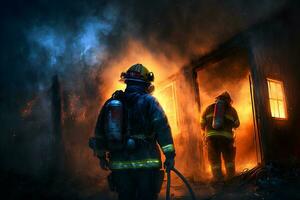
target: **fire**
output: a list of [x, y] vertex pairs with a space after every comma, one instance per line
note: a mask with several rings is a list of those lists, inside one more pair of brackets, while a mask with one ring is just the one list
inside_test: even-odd
[[[246, 169], [250, 169], [256, 166], [258, 162], [255, 151], [254, 136], [253, 117], [251, 97], [248, 76], [243, 79], [237, 82], [228, 84], [224, 83], [224, 85], [221, 89], [208, 93], [204, 91], [201, 92], [201, 106], [203, 109], [215, 101], [215, 97], [222, 93], [223, 91], [227, 90], [231, 95], [233, 99], [233, 105], [237, 111], [241, 124], [239, 128], [234, 131], [235, 135], [235, 144], [237, 149], [236, 162], [236, 168], [238, 172], [240, 172]], [[206, 166], [206, 171], [210, 176], [210, 167], [208, 163], [207, 153], [205, 148]], [[234, 87], [235, 84], [239, 87]], [[254, 142], [248, 142], [252, 140]]]
[[[144, 47], [142, 43], [131, 40], [125, 50], [123, 56], [114, 60], [110, 63], [112, 67], [106, 69], [99, 75], [104, 82], [98, 90], [104, 100], [109, 98], [115, 90], [125, 90], [125, 84], [119, 82], [121, 72], [126, 71], [128, 67], [136, 63], [141, 63], [150, 69], [155, 75], [154, 85], [158, 88], [153, 94], [158, 100], [162, 106], [169, 120], [174, 139], [177, 156], [183, 159], [190, 159], [192, 151], [196, 154], [195, 149], [190, 151], [190, 145], [192, 141], [188, 138], [194, 138], [191, 140], [202, 140], [198, 136], [202, 134], [198, 127], [194, 127], [193, 122], [200, 123], [200, 114], [195, 106], [195, 102], [194, 97], [185, 94], [189, 94], [188, 90], [194, 90], [186, 83], [189, 81], [182, 78], [179, 82], [170, 80], [168, 84], [158, 85], [180, 70], [180, 67], [184, 65], [184, 60], [179, 59], [171, 61], [163, 55], [154, 52]], [[234, 101], [234, 105], [240, 117], [241, 125], [236, 131], [236, 139], [237, 153], [236, 162], [238, 171], [242, 171], [246, 168], [251, 168], [257, 165], [257, 160], [254, 143], [248, 142], [253, 140], [253, 131], [254, 133], [252, 112], [251, 95], [249, 85], [248, 75], [235, 83], [224, 84], [223, 88], [208, 92], [204, 91], [200, 92], [201, 108], [204, 108], [214, 102], [214, 98], [226, 89], [232, 94]], [[186, 174], [195, 174], [200, 161], [194, 160], [196, 162], [194, 166], [190, 166], [185, 162], [177, 162], [176, 166]], [[204, 156], [206, 160], [204, 164], [207, 171], [209, 177], [210, 170], [204, 148]], [[186, 118], [185, 121], [189, 122], [188, 124], [182, 123], [180, 118]], [[185, 90], [184, 94], [175, 90], [180, 87], [180, 90]], [[181, 109], [180, 105], [188, 105]], [[233, 88], [233, 92], [229, 91]]]
[[172, 82], [166, 85], [166, 86], [158, 91], [156, 91], [154, 92], [154, 96], [157, 98], [164, 110], [168, 118], [172, 131], [173, 136], [175, 136], [176, 137], [179, 133], [179, 127], [178, 112], [177, 108], [178, 104], [177, 105], [176, 87], [174, 82]]
[[137, 63], [141, 63], [152, 71], [155, 75], [154, 85], [162, 81], [174, 73], [178, 71], [178, 66], [182, 66], [184, 61], [178, 58], [171, 61], [163, 55], [158, 53], [152, 52], [148, 49], [146, 49], [142, 43], [133, 40], [129, 40], [127, 47], [124, 51], [123, 55], [117, 58], [110, 62], [111, 67], [104, 70], [99, 76], [101, 76], [101, 79], [106, 81], [99, 89], [99, 93], [106, 99], [110, 97], [113, 92], [120, 89], [125, 89], [125, 85], [119, 81], [121, 72], [125, 71], [132, 65]]
[[[256, 166], [259, 161], [256, 156], [256, 152], [250, 149], [255, 149], [255, 139], [252, 137], [255, 137], [253, 122], [253, 113], [252, 108], [251, 95], [249, 87], [249, 81], [250, 80], [246, 79], [241, 82], [240, 86], [241, 88], [238, 93], [238, 97], [236, 100], [236, 109], [239, 115], [240, 120], [241, 124], [239, 128], [236, 131], [236, 139], [237, 153], [237, 157], [236, 162], [238, 163], [237, 168], [238, 171], [242, 171], [245, 169], [250, 169]], [[249, 144], [249, 140], [253, 140], [253, 144]]]

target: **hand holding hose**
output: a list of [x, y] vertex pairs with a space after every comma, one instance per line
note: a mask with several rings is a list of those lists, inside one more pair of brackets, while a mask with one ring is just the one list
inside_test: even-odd
[[171, 180], [171, 171], [173, 171], [184, 183], [187, 187], [191, 195], [192, 200], [196, 200], [196, 197], [194, 192], [192, 189], [192, 188], [184, 176], [174, 167], [175, 163], [175, 159], [174, 161], [175, 156], [175, 152], [167, 152], [169, 153], [165, 153], [166, 159], [164, 163], [164, 166], [166, 170], [167, 175], [167, 179], [166, 196], [166, 200], [170, 200], [171, 198], [170, 194]]

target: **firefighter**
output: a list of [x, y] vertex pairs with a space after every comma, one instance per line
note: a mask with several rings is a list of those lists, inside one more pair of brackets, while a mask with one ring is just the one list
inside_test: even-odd
[[[95, 130], [95, 151], [100, 161], [100, 165], [102, 169], [112, 171], [108, 178], [111, 189], [118, 193], [118, 199], [123, 200], [154, 200], [158, 198], [158, 194], [162, 185], [164, 174], [159, 147], [165, 155], [164, 168], [169, 169], [174, 167], [175, 150], [170, 127], [166, 116], [162, 108], [156, 99], [151, 94], [155, 87], [151, 83], [154, 79], [154, 74], [141, 64], [135, 64], [126, 71], [121, 74], [121, 80], [125, 82], [126, 86], [125, 91], [116, 91], [109, 100], [105, 103], [100, 112]], [[107, 126], [108, 104], [112, 104], [112, 100], [117, 100], [123, 105], [122, 124], [122, 138], [119, 142], [109, 141], [109, 137], [105, 127]], [[116, 116], [116, 110], [112, 113]]]
[[223, 181], [224, 177], [222, 173], [221, 160], [221, 154], [225, 164], [227, 178], [232, 178], [235, 174], [235, 159], [236, 149], [234, 145], [234, 138], [235, 140], [233, 129], [238, 128], [240, 124], [237, 112], [232, 106], [232, 100], [228, 92], [224, 92], [216, 98], [216, 102], [207, 107], [202, 115], [201, 120], [201, 126], [202, 130], [205, 130], [205, 135], [208, 151], [208, 158], [210, 163], [214, 181], [217, 182]]

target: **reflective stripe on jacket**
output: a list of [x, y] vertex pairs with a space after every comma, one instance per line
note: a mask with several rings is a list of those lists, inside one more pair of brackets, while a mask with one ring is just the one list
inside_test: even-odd
[[144, 160], [125, 161], [111, 161], [109, 165], [111, 170], [129, 169], [149, 168], [160, 168], [161, 166], [161, 161], [158, 159], [146, 159]]
[[223, 136], [227, 138], [233, 138], [233, 128], [237, 128], [240, 124], [238, 116], [236, 110], [231, 106], [227, 107], [225, 115], [224, 126], [220, 129], [214, 129], [212, 126], [214, 111], [215, 104], [210, 104], [212, 105], [208, 106], [202, 115], [200, 125], [201, 123], [201, 127], [206, 133], [206, 137], [217, 136]]
[[170, 144], [166, 145], [161, 147], [161, 148], [164, 153], [171, 152], [175, 151], [174, 145], [173, 144]]
[[213, 136], [224, 136], [224, 137], [232, 139], [233, 138], [233, 134], [232, 132], [222, 131], [210, 130], [206, 132], [206, 136], [208, 137]]

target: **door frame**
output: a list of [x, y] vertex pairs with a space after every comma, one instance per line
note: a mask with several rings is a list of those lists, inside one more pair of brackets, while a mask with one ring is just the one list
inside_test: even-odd
[[[253, 75], [252, 74], [253, 72], [248, 49], [244, 47], [236, 46], [231, 46], [228, 48], [222, 48], [211, 53], [205, 56], [201, 59], [196, 62], [198, 63], [194, 65], [192, 69], [193, 73], [193, 81], [195, 90], [196, 102], [200, 113], [202, 109], [201, 106], [200, 93], [200, 89], [199, 84], [197, 78], [197, 73], [209, 65], [220, 61], [238, 52], [242, 52], [244, 53], [249, 64], [248, 71], [249, 69], [249, 84], [251, 100], [252, 108], [253, 119], [254, 135], [255, 148], [257, 161], [257, 165], [263, 164], [263, 153], [261, 135], [261, 129], [259, 121], [257, 114], [258, 113], [256, 100], [255, 95], [256, 91], [255, 86], [252, 79]], [[201, 153], [201, 169], [204, 173], [205, 171], [204, 149], [202, 149], [206, 147], [202, 141], [201, 149], [200, 153]], [[202, 133], [202, 129], [200, 132]], [[200, 137], [203, 138], [203, 136]]]

